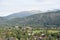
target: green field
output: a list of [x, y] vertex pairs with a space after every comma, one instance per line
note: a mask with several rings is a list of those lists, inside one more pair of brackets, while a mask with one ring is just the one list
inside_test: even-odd
[[46, 31], [49, 33], [55, 33], [60, 32], [60, 30], [34, 30], [33, 33], [45, 32]]

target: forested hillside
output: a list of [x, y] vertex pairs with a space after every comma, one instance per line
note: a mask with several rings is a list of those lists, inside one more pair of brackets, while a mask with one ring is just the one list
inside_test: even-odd
[[[8, 20], [4, 19], [0, 19], [0, 23], [1, 21], [0, 25], [1, 23], [5, 25], [9, 25], [14, 26], [18, 24], [18, 25], [25, 26], [29, 26], [36, 27], [49, 26], [60, 26], [60, 10], [56, 10], [58, 11], [53, 11], [40, 13], [29, 16], [25, 17], [22, 18], [18, 17], [15, 18], [15, 17], [9, 20], [7, 19]], [[5, 20], [6, 20], [6, 21], [5, 22]]]

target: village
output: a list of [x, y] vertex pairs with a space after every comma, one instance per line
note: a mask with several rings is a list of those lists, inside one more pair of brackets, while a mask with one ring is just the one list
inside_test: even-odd
[[60, 29], [54, 28], [55, 29], [51, 28], [53, 29], [49, 29], [47, 28], [48, 29], [44, 28], [46, 29], [42, 28], [36, 29], [37, 28], [33, 29], [32, 27], [28, 27], [24, 28], [17, 26], [13, 27], [0, 28], [0, 40], [60, 40]]

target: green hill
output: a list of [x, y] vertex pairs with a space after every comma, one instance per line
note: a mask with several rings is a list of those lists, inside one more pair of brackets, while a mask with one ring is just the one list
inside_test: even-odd
[[[18, 17], [15, 18], [15, 17], [12, 19], [4, 21], [2, 19], [2, 25], [5, 24], [3, 25], [14, 26], [16, 25], [25, 26], [38, 27], [59, 27], [60, 25], [60, 10], [56, 10], [58, 11], [53, 11], [40, 13], [29, 16], [25, 17], [22, 18]], [[5, 19], [4, 18], [4, 20], [5, 20]], [[1, 24], [1, 23], [0, 22], [0, 24]]]

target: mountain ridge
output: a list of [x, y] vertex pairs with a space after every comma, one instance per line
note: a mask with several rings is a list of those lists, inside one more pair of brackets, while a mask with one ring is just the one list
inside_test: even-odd
[[35, 10], [31, 11], [24, 11], [12, 14], [11, 14], [7, 16], [4, 17], [10, 19], [8, 18], [12, 19], [10, 18], [15, 18], [16, 16], [16, 18], [20, 17], [21, 18], [25, 17], [36, 14], [36, 13], [40, 13], [42, 11], [36, 10], [38, 11]]
[[[21, 18], [20, 17], [9, 19], [11, 20], [7, 20], [5, 21], [4, 19], [5, 23], [3, 22], [5, 26], [7, 24], [13, 26], [18, 25], [23, 26], [27, 26], [40, 27], [49, 25], [53, 25], [51, 27], [54, 25], [56, 26], [54, 27], [59, 26], [60, 26], [60, 10], [55, 11], [47, 12], [46, 12], [35, 14], [25, 17]], [[3, 24], [2, 23], [2, 25], [3, 25]]]

